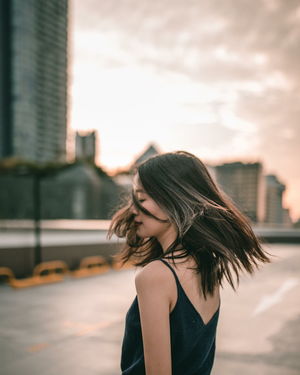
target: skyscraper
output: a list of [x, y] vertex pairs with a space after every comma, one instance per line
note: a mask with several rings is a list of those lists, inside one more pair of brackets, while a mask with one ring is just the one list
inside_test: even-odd
[[22, 159], [42, 162], [64, 160], [66, 156], [67, 106], [68, 28], [68, 0], [0, 0], [0, 78], [0, 121], [0, 158], [13, 156]]

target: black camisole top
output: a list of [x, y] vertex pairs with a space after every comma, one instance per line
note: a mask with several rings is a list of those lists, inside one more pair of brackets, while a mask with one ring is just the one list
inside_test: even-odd
[[[171, 355], [172, 361], [172, 375], [210, 375], [213, 365], [215, 354], [217, 325], [219, 316], [220, 306], [206, 325], [201, 317], [185, 293], [173, 268], [170, 264], [162, 259], [159, 259], [171, 270], [175, 278], [177, 286], [177, 299], [176, 304], [170, 314]], [[121, 359], [121, 367], [122, 375], [146, 375], [145, 368], [142, 335], [137, 295], [126, 314], [125, 323], [125, 330], [122, 344]]]

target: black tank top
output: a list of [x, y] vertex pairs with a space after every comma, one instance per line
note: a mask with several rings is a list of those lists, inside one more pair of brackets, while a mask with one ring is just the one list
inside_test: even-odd
[[[210, 375], [213, 364], [215, 355], [216, 337], [216, 332], [220, 308], [220, 305], [208, 323], [204, 323], [201, 317], [185, 293], [173, 268], [164, 259], [159, 259], [170, 268], [175, 278], [177, 286], [177, 299], [176, 304], [170, 314], [170, 324], [172, 367], [172, 375]], [[122, 375], [145, 375], [145, 368], [141, 327], [137, 296], [136, 296], [126, 315], [125, 324], [125, 330], [122, 344], [121, 363]]]

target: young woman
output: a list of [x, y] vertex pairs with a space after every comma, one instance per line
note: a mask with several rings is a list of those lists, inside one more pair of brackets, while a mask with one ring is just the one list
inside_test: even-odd
[[137, 167], [133, 182], [133, 191], [128, 203], [116, 213], [112, 219], [109, 235], [115, 234], [126, 239], [126, 245], [121, 254], [123, 262], [130, 260], [142, 268], [135, 278], [137, 295], [126, 315], [125, 330], [122, 346], [121, 367], [122, 375], [210, 375], [214, 360], [216, 332], [220, 308], [220, 287], [225, 278], [235, 290], [234, 278], [239, 284], [239, 275], [244, 270], [249, 273], [253, 273], [259, 262], [270, 262], [269, 254], [263, 250], [248, 221], [238, 210], [229, 199], [215, 184], [204, 164], [195, 155], [181, 151], [154, 156]]

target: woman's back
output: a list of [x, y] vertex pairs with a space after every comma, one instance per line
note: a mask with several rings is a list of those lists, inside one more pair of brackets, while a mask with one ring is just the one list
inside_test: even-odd
[[[163, 267], [165, 272], [169, 272], [169, 281], [164, 287], [170, 288], [171, 302], [169, 318], [170, 320], [170, 332], [172, 360], [172, 375], [195, 375], [200, 373], [204, 375], [209, 375], [213, 364], [215, 349], [215, 338], [218, 319], [220, 302], [219, 297], [219, 290], [217, 290], [213, 297], [209, 296], [206, 302], [199, 292], [199, 277], [192, 272], [188, 267], [192, 266], [192, 262], [178, 263], [175, 267], [171, 265], [169, 260], [164, 259], [160, 259], [155, 267]], [[145, 374], [145, 370], [142, 338], [138, 300], [136, 297], [127, 313], [126, 318], [125, 332], [122, 349], [121, 367], [124, 374], [133, 374], [140, 375]]]
[[[195, 268], [196, 264], [192, 257], [190, 257], [183, 262], [183, 261], [179, 259], [174, 259], [175, 266], [171, 260], [164, 258], [161, 259], [170, 265], [175, 272], [181, 287], [190, 303], [194, 306], [193, 307], [201, 317], [205, 324], [209, 321], [218, 308], [220, 304], [220, 287], [216, 285], [213, 296], [207, 294], [207, 298], [205, 301], [201, 287], [201, 275], [197, 274], [194, 270], [190, 269], [191, 267]], [[172, 299], [172, 304], [170, 310], [171, 312], [176, 304], [177, 298], [177, 287], [175, 282], [173, 282], [171, 291]]]

